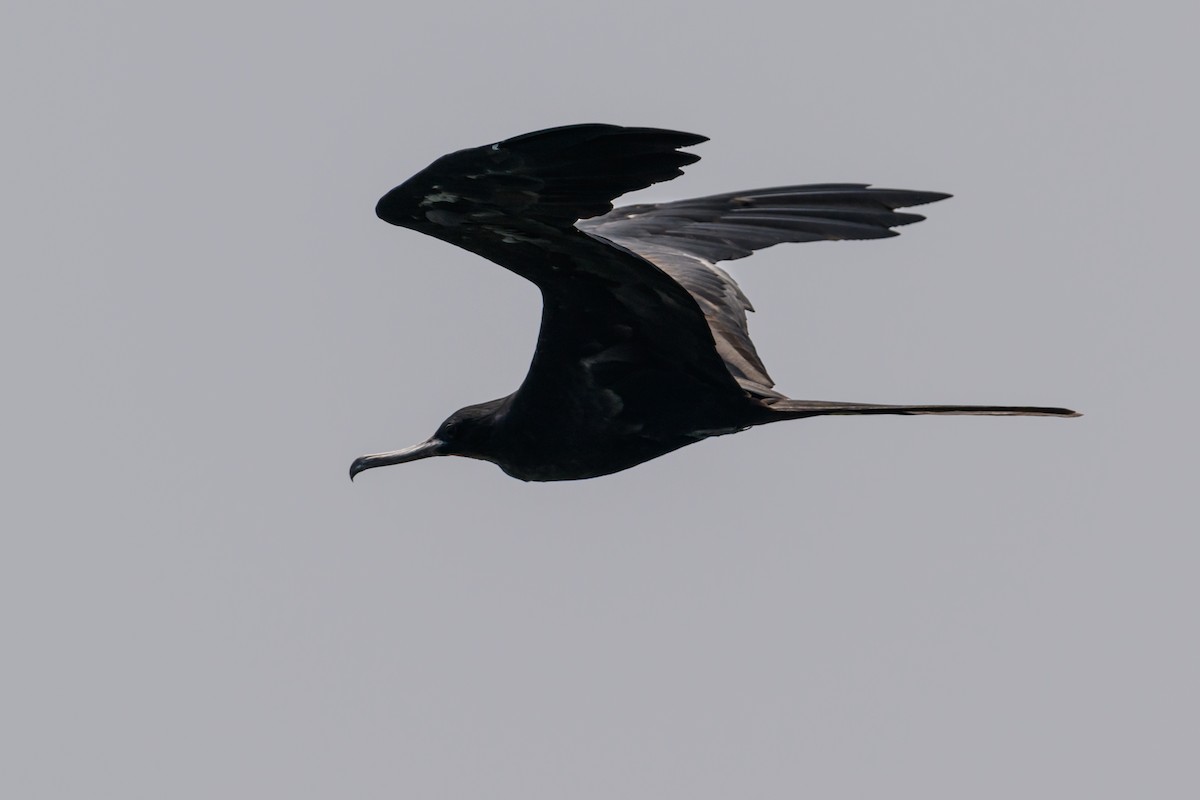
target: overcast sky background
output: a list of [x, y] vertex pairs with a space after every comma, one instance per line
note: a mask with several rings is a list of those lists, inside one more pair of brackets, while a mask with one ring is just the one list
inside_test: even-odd
[[[1200, 651], [1196, 493], [1197, 161], [1195, 12], [1182, 3], [942, 3], [209, 3], [7, 4], [0, 16], [4, 92], [3, 533], [0, 543], [0, 796], [8, 798], [689, 798], [1159, 798], [1200, 796]], [[575, 483], [522, 484], [483, 462], [448, 458], [368, 472], [351, 485], [345, 473], [354, 456], [422, 441], [452, 410], [515, 390], [535, 344], [539, 299], [534, 287], [473, 255], [375, 219], [376, 198], [445, 152], [576, 121], [662, 126], [710, 135], [686, 176], [636, 195], [661, 200], [791, 182], [854, 181], [955, 193], [896, 240], [781, 246], [731, 266], [758, 310], [750, 326], [779, 389], [801, 399], [1067, 405], [1083, 419], [833, 418], [791, 423], [708, 441], [615, 476]]]

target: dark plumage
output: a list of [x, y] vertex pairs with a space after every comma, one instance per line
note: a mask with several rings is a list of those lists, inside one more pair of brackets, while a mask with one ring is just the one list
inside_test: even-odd
[[892, 228], [924, 219], [897, 209], [945, 199], [942, 193], [869, 188], [861, 184], [829, 184], [767, 188], [668, 203], [611, 208], [614, 197], [675, 177], [699, 157], [678, 149], [706, 141], [704, 136], [666, 130], [587, 124], [544, 130], [444, 156], [382, 198], [375, 209], [382, 220], [434, 236], [478, 254], [532, 281], [541, 290], [544, 304], [539, 339], [528, 374], [515, 394], [455, 411], [429, 440], [410, 448], [360, 457], [350, 466], [351, 477], [366, 469], [436, 455], [459, 455], [490, 461], [517, 479], [544, 481], [588, 478], [620, 471], [705, 438], [777, 421], [830, 414], [966, 414], [1077, 416], [1069, 409], [1040, 407], [883, 405], [792, 400], [777, 392], [748, 335], [746, 314], [751, 304], [717, 262], [740, 258], [777, 243], [895, 236]]

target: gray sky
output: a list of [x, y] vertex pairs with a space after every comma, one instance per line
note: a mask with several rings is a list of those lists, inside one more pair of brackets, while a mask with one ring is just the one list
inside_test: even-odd
[[[760, 3], [456, 4], [134, 3], [5, 6], [0, 23], [5, 99], [3, 355], [6, 375], [3, 537], [0, 541], [0, 796], [16, 798], [690, 798], [1108, 798], [1196, 796], [1200, 716], [1194, 414], [1197, 326], [1195, 24], [1178, 3]], [[539, 313], [535, 288], [477, 257], [374, 219], [375, 199], [442, 153], [574, 121], [671, 127], [712, 136], [685, 177], [638, 195], [668, 199], [789, 182], [854, 181], [955, 193], [897, 240], [781, 246], [731, 266], [758, 310], [751, 329], [779, 388], [795, 397], [865, 401], [1068, 405], [1083, 419], [835, 418], [790, 423], [705, 442], [612, 477], [566, 484], [521, 484], [481, 461], [437, 459], [345, 478], [352, 457], [423, 440], [451, 410], [515, 390], [531, 356]]]

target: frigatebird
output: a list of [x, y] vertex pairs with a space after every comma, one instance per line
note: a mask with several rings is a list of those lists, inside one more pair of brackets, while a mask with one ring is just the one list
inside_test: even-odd
[[921, 215], [896, 211], [948, 198], [945, 193], [886, 189], [851, 183], [782, 186], [664, 203], [612, 207], [615, 197], [676, 177], [699, 156], [679, 150], [708, 140], [696, 134], [654, 128], [583, 124], [541, 130], [444, 156], [384, 196], [375, 211], [382, 220], [433, 236], [476, 253], [533, 282], [542, 291], [543, 309], [538, 341], [528, 373], [516, 393], [455, 411], [427, 441], [405, 449], [362, 456], [350, 468], [351, 479], [362, 470], [439, 455], [457, 455], [493, 462], [509, 475], [529, 482], [584, 479], [618, 472], [701, 440], [773, 422], [834, 414], [942, 414], [1078, 416], [1066, 408], [1018, 406], [898, 405], [794, 400], [777, 392], [748, 334], [746, 312], [754, 309], [732, 278], [716, 264], [783, 242], [880, 238], [898, 235], [892, 228], [923, 220]]

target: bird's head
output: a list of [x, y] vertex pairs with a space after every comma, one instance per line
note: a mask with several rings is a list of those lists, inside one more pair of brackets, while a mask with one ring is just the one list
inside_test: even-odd
[[486, 455], [488, 443], [491, 439], [497, 410], [505, 400], [497, 400], [466, 407], [457, 411], [444, 421], [430, 438], [418, 444], [399, 450], [361, 456], [350, 467], [351, 481], [360, 472], [377, 467], [408, 462], [434, 456], [455, 455], [486, 460], [492, 460]]

